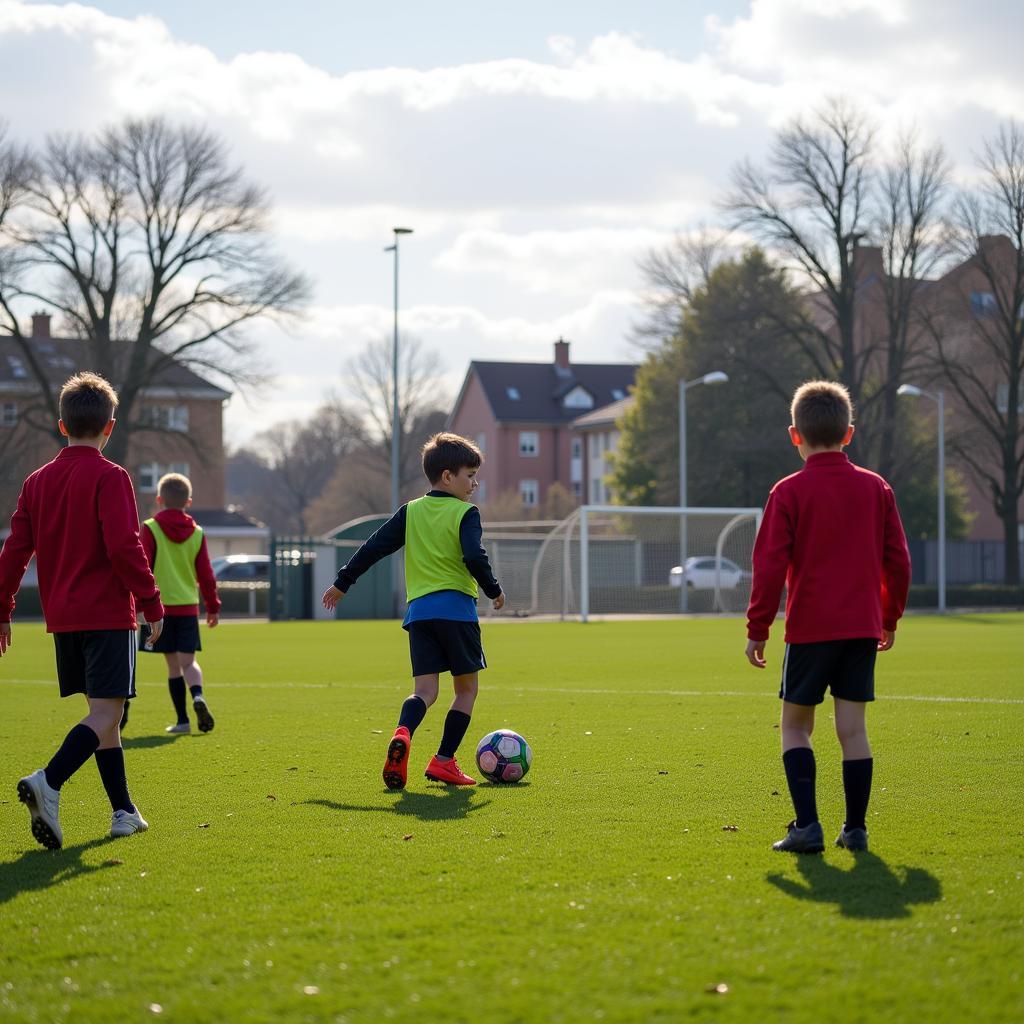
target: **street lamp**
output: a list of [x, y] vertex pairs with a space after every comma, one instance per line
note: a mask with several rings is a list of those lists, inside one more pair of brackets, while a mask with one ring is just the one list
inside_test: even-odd
[[901, 396], [925, 397], [937, 403], [938, 411], [937, 436], [938, 440], [938, 549], [937, 557], [938, 579], [938, 611], [943, 614], [946, 610], [946, 560], [945, 483], [944, 421], [944, 393], [941, 389], [933, 394], [909, 383], [898, 386], [897, 394]]
[[[405, 227], [393, 227], [394, 242], [383, 251], [394, 253], [393, 270], [393, 340], [392, 363], [392, 405], [391, 472], [391, 507], [393, 512], [398, 509], [400, 501], [400, 430], [399, 395], [399, 236], [413, 233], [413, 229]], [[393, 587], [393, 601], [396, 615], [398, 611], [399, 577], [398, 562], [395, 558], [392, 575]]]
[[[678, 404], [679, 418], [679, 505], [683, 509], [687, 508], [687, 456], [686, 433], [686, 391], [692, 387], [704, 384], [718, 384], [728, 382], [728, 375], [722, 371], [713, 371], [691, 381], [680, 380]], [[687, 611], [688, 599], [685, 574], [686, 550], [686, 515], [681, 512], [680, 559], [681, 576], [680, 581], [680, 597], [681, 611]]]

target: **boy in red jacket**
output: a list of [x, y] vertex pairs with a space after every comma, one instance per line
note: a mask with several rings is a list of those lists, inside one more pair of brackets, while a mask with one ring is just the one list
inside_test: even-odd
[[54, 635], [60, 696], [83, 692], [89, 707], [88, 715], [70, 731], [49, 764], [17, 782], [17, 794], [30, 811], [32, 834], [46, 848], [59, 849], [63, 841], [59, 817], [60, 787], [94, 755], [113, 813], [110, 836], [126, 836], [149, 828], [128, 793], [119, 728], [125, 699], [135, 695], [136, 601], [156, 638], [162, 629], [163, 606], [140, 541], [137, 508], [129, 474], [100, 454], [113, 428], [118, 395], [106, 380], [92, 373], [79, 373], [67, 381], [59, 395], [60, 430], [69, 442], [56, 458], [30, 475], [23, 486], [0, 557], [0, 657], [12, 646], [11, 620], [16, 594], [32, 554], [36, 555], [40, 598], [48, 632]]
[[145, 520], [142, 532], [143, 546], [160, 588], [165, 607], [164, 629], [159, 639], [146, 645], [145, 649], [164, 654], [168, 669], [168, 687], [177, 717], [176, 723], [165, 728], [169, 734], [187, 734], [191, 731], [186, 702], [186, 683], [190, 692], [199, 730], [204, 733], [214, 729], [214, 720], [204, 697], [202, 671], [194, 655], [201, 649], [198, 616], [198, 588], [202, 590], [208, 628], [216, 627], [219, 620], [220, 601], [203, 531], [185, 510], [193, 502], [190, 479], [180, 474], [170, 472], [158, 481], [157, 504], [162, 508], [155, 517]]
[[811, 381], [796, 390], [791, 409], [790, 437], [806, 464], [802, 470], [778, 482], [770, 494], [754, 547], [752, 592], [749, 606], [746, 657], [755, 668], [765, 668], [764, 650], [784, 586], [788, 584], [781, 690], [783, 762], [796, 813], [785, 838], [773, 844], [775, 851], [822, 853], [825, 844], [816, 806], [814, 756], [811, 743], [815, 711], [829, 687], [834, 698], [836, 731], [842, 748], [846, 819], [835, 845], [852, 850], [867, 850], [866, 814], [871, 788], [873, 761], [865, 726], [866, 703], [874, 700], [874, 665], [877, 652], [890, 650], [907, 599], [910, 577], [909, 553], [892, 489], [880, 476], [852, 464], [842, 450], [853, 438], [852, 407], [847, 389], [833, 382]]

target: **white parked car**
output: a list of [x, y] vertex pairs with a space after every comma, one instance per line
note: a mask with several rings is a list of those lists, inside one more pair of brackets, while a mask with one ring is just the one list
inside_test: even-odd
[[[686, 559], [685, 568], [677, 565], [670, 570], [669, 585], [678, 588], [685, 577], [687, 587], [696, 590], [714, 590], [716, 585], [716, 558], [712, 556], [697, 556]], [[751, 574], [728, 559], [723, 556], [720, 560], [720, 589], [734, 589], [742, 584], [751, 582]]]
[[253, 554], [240, 554], [238, 555], [221, 556], [211, 560], [214, 575], [218, 582], [264, 582], [269, 580], [269, 556]]

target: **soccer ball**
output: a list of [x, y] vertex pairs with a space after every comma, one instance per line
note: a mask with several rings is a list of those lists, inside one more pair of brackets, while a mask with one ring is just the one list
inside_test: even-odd
[[486, 734], [477, 745], [476, 760], [479, 770], [489, 781], [497, 783], [516, 783], [529, 771], [532, 761], [532, 751], [525, 739], [514, 731], [505, 728]]

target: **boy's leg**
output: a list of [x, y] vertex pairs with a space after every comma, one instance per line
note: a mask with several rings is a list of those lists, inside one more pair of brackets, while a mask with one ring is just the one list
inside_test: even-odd
[[165, 731], [174, 733], [191, 731], [187, 712], [185, 680], [179, 666], [177, 653], [171, 652], [164, 652], [168, 676], [168, 689], [176, 714], [176, 725], [168, 726]]
[[846, 807], [846, 818], [837, 845], [848, 846], [852, 849], [867, 849], [866, 813], [870, 796], [873, 772], [873, 758], [866, 731], [866, 703], [835, 698], [835, 718], [836, 730], [843, 752], [843, 779]]
[[403, 703], [398, 724], [389, 745], [385, 764], [382, 774], [386, 787], [395, 790], [404, 788], [407, 780], [407, 769], [412, 736], [424, 717], [428, 708], [435, 702], [438, 694], [439, 678], [438, 673], [428, 673], [414, 677], [414, 692]]
[[203, 691], [203, 677], [201, 668], [195, 658], [195, 652], [187, 652], [177, 651], [177, 657], [181, 673], [189, 689], [197, 719], [198, 727], [201, 732], [208, 732], [214, 728], [214, 719], [207, 706]]
[[428, 766], [425, 773], [428, 778], [460, 785], [473, 785], [476, 781], [460, 770], [455, 759], [455, 754], [465, 735], [471, 720], [471, 714], [478, 691], [478, 672], [453, 676], [455, 696], [445, 719], [444, 730], [438, 751]]
[[784, 700], [782, 707], [781, 729], [784, 767], [796, 817], [790, 825], [785, 838], [773, 844], [773, 849], [784, 852], [819, 853], [824, 849], [823, 835], [816, 808], [816, 765], [811, 740], [814, 724], [815, 705], [802, 705]]
[[[128, 791], [123, 750], [120, 740], [120, 729], [113, 729], [100, 736], [100, 745], [95, 754], [96, 764], [113, 811], [110, 835], [114, 837], [130, 835], [148, 829], [148, 824], [132, 801]], [[97, 699], [89, 697], [90, 709]]]

